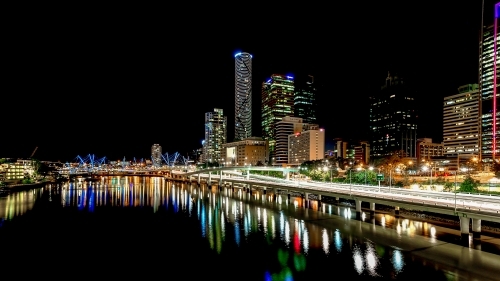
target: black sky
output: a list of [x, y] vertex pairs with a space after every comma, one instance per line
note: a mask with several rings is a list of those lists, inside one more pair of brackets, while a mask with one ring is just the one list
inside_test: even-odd
[[[235, 6], [218, 4], [205, 6], [73, 8], [40, 13], [35, 9], [22, 14], [8, 24], [3, 44], [6, 48], [3, 59], [2, 130], [0, 141], [0, 157], [28, 157], [37, 145], [37, 158], [49, 160], [71, 161], [78, 155], [92, 154], [112, 159], [149, 157], [151, 145], [156, 142], [163, 146], [163, 152], [184, 154], [201, 146], [204, 126], [204, 113], [217, 108], [223, 108], [229, 122], [228, 134], [231, 139], [234, 134], [234, 55], [238, 50], [253, 54], [253, 71], [254, 135], [260, 136], [260, 84], [273, 73], [313, 75], [320, 88], [319, 124], [327, 131], [327, 149], [335, 138], [366, 138], [368, 127], [368, 97], [380, 88], [388, 72], [398, 73], [417, 88], [420, 107], [419, 137], [429, 137], [438, 142], [442, 141], [442, 97], [455, 94], [458, 86], [478, 81], [478, 41], [481, 22], [481, 1], [458, 1], [451, 5], [437, 1], [344, 1], [350, 4], [320, 4], [281, 5]], [[485, 1], [485, 22], [491, 22], [494, 1]]]

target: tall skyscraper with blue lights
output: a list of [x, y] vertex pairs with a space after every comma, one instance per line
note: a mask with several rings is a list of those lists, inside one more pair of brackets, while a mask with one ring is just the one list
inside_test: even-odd
[[[492, 25], [484, 26], [482, 32], [480, 42], [479, 75], [480, 99], [480, 112], [481, 116], [480, 121], [481, 125], [480, 127], [481, 131], [480, 136], [481, 141], [480, 150], [480, 154], [482, 162], [490, 162], [494, 159], [497, 159], [500, 153], [498, 146], [498, 142], [497, 133], [500, 129], [498, 122], [500, 114], [497, 109], [498, 89], [498, 82], [499, 78], [497, 73], [498, 51], [497, 53], [499, 36], [498, 33], [498, 19], [500, 15], [500, 3], [496, 3], [494, 9], [494, 21]], [[492, 15], [485, 15], [489, 17]]]
[[270, 157], [270, 162], [274, 164], [276, 161], [275, 157], [276, 157], [275, 151], [276, 145], [276, 127], [277, 123], [287, 116], [294, 116], [294, 92], [295, 88], [294, 83], [294, 78], [286, 75], [273, 74], [269, 79], [262, 84], [262, 108], [261, 112], [262, 116], [262, 135], [263, 139], [269, 141]]
[[248, 53], [243, 52], [235, 54], [235, 137], [234, 135], [235, 140], [242, 140], [252, 136], [252, 55]]

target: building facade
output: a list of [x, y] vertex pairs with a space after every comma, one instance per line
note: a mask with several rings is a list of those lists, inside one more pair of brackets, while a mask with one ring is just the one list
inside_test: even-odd
[[222, 145], [227, 142], [227, 117], [223, 115], [223, 110], [215, 108], [213, 112], [209, 112], [205, 113], [205, 137], [203, 143], [203, 157], [202, 162], [207, 163], [220, 163], [224, 161], [221, 155]]
[[238, 140], [244, 139], [252, 136], [252, 55], [248, 53], [242, 52], [235, 55], [235, 139]]
[[309, 124], [304, 123], [302, 118], [288, 116], [284, 116], [280, 121], [276, 122], [275, 127], [275, 131], [274, 142], [275, 146], [274, 153], [271, 153], [271, 161], [272, 165], [281, 165], [289, 163], [289, 136], [302, 132]]
[[485, 162], [490, 162], [498, 156], [499, 152], [497, 140], [497, 133], [500, 129], [497, 122], [500, 116], [497, 110], [498, 88], [498, 77], [496, 64], [499, 58], [497, 51], [498, 37], [498, 12], [500, 3], [495, 4], [494, 24], [484, 27], [480, 41], [479, 74], [480, 110], [480, 137], [481, 141], [480, 150], [481, 160]]
[[294, 102], [294, 112], [296, 117], [302, 118], [304, 123], [312, 124], [317, 123], [317, 102], [316, 97], [317, 91], [316, 86], [314, 83], [314, 78], [311, 74], [306, 77], [308, 78], [303, 81], [298, 80], [295, 87]]
[[370, 98], [370, 149], [372, 157], [388, 156], [397, 153], [403, 154], [400, 157], [414, 157], [416, 153], [417, 118], [416, 91], [404, 83], [403, 79], [397, 76], [393, 76], [389, 73], [385, 83], [379, 92]]
[[222, 145], [221, 155], [223, 160], [222, 163], [225, 166], [242, 166], [253, 165], [253, 166], [266, 164], [268, 157], [268, 142], [259, 137], [251, 137], [243, 140], [227, 143]]
[[443, 157], [445, 154], [445, 150], [444, 143], [433, 143], [431, 138], [422, 138], [417, 140], [417, 155], [416, 157], [418, 162], [428, 161], [435, 158]]
[[162, 160], [162, 147], [158, 144], [153, 144], [151, 150], [151, 157], [152, 165], [155, 167], [160, 167], [163, 161]]
[[443, 132], [444, 154], [448, 157], [457, 157], [458, 154], [473, 154], [478, 155], [480, 142], [479, 134], [480, 130], [479, 97], [479, 91], [478, 84], [469, 84], [458, 87], [458, 94], [450, 96], [444, 98], [443, 111]]
[[282, 117], [290, 116], [294, 116], [294, 77], [289, 76], [274, 74], [266, 81], [262, 85], [262, 105], [261, 109], [262, 113], [262, 137], [269, 142], [271, 158], [275, 157], [276, 135], [276, 124], [284, 118]]
[[325, 134], [324, 129], [320, 129], [316, 127], [315, 128], [296, 133], [288, 136], [288, 147], [289, 151], [288, 156], [288, 161], [287, 161], [289, 165], [299, 165], [307, 161], [319, 160], [325, 158]]

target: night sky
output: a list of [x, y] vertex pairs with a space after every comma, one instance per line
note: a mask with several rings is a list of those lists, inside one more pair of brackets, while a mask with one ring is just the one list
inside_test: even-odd
[[[260, 137], [260, 105], [261, 83], [274, 73], [294, 75], [313, 75], [319, 88], [319, 125], [326, 130], [327, 148], [331, 148], [334, 138], [366, 139], [368, 129], [368, 97], [380, 89], [388, 72], [397, 73], [417, 89], [420, 106], [418, 137], [429, 137], [438, 142], [442, 141], [442, 97], [456, 94], [458, 86], [478, 82], [478, 44], [481, 22], [481, 1], [456, 1], [452, 5], [434, 1], [345, 1], [351, 4], [285, 4], [279, 5], [249, 4], [196, 6], [192, 4], [168, 7], [116, 7], [76, 9], [72, 12], [23, 13], [7, 26], [8, 31], [3, 40], [3, 87], [1, 104], [2, 128], [0, 138], [0, 157], [29, 157], [35, 146], [39, 147], [34, 157], [44, 160], [72, 161], [77, 155], [93, 154], [111, 159], [150, 158], [151, 144], [160, 143], [164, 152], [185, 154], [200, 147], [204, 134], [204, 113], [221, 107], [228, 118], [228, 137], [231, 142], [234, 134], [234, 54], [240, 50], [253, 54], [253, 133]], [[485, 24], [492, 22], [494, 1], [485, 1]]]

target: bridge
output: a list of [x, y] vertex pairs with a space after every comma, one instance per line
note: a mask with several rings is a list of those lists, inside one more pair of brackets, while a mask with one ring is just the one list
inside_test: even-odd
[[[272, 192], [271, 199], [278, 200], [285, 200], [298, 195], [308, 200], [317, 200], [320, 205], [323, 196], [333, 197], [338, 202], [340, 198], [355, 201], [356, 217], [360, 218], [362, 214], [361, 202], [369, 202], [371, 214], [375, 213], [375, 203], [394, 207], [395, 214], [399, 216], [399, 209], [403, 208], [408, 210], [423, 211], [459, 217], [460, 223], [460, 228], [463, 240], [468, 242], [470, 226], [472, 220], [472, 233], [474, 238], [479, 238], [481, 234], [481, 220], [500, 223], [500, 196], [469, 194], [450, 192], [424, 191], [383, 186], [377, 186], [290, 180], [289, 178], [282, 179], [260, 175], [255, 175], [248, 173], [236, 173], [233, 166], [224, 168], [208, 169], [186, 172], [177, 170], [172, 172], [168, 179], [195, 182], [199, 184], [205, 183], [209, 185], [216, 184], [220, 187], [236, 188], [251, 195], [255, 193], [265, 195]], [[269, 169], [282, 171], [287, 174], [295, 169], [260, 167], [256, 169], [263, 171]], [[250, 167], [246, 170], [253, 170], [257, 167]]]

